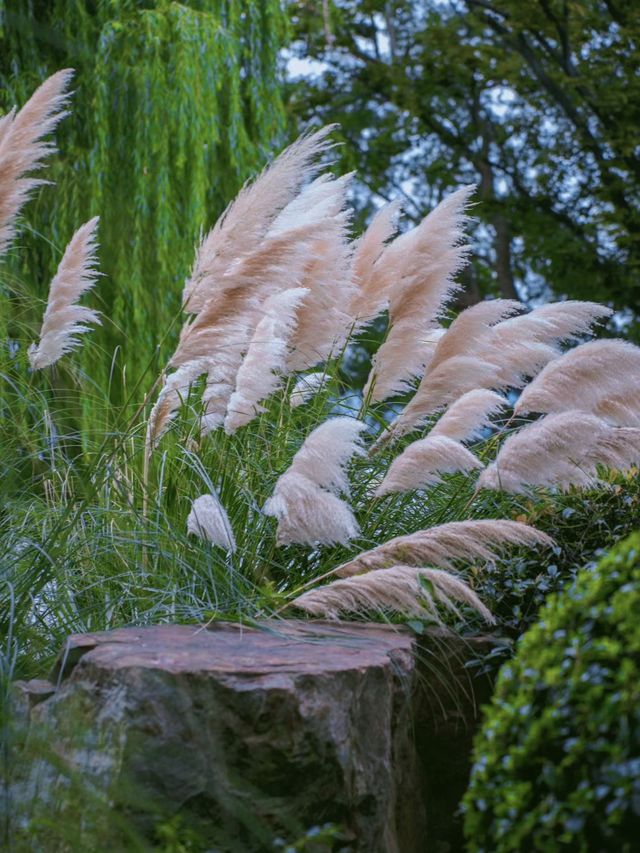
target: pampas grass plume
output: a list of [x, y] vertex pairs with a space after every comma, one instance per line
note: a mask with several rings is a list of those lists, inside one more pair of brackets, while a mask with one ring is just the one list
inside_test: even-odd
[[229, 400], [227, 413], [224, 424], [226, 433], [231, 434], [266, 410], [260, 402], [275, 392], [281, 386], [286, 370], [288, 342], [296, 322], [296, 313], [308, 293], [307, 288], [293, 288], [269, 297], [265, 302], [263, 308], [265, 315], [257, 325], [246, 354], [237, 374], [236, 387]]
[[482, 431], [491, 425], [491, 417], [506, 407], [507, 403], [506, 399], [500, 395], [488, 389], [475, 389], [459, 397], [442, 415], [429, 433], [429, 438], [443, 436], [455, 441], [466, 442], [478, 438]]
[[328, 378], [326, 371], [317, 371], [300, 375], [296, 380], [293, 388], [290, 394], [289, 401], [292, 408], [295, 408], [309, 401], [325, 384]]
[[39, 342], [29, 348], [29, 359], [33, 369], [40, 369], [53, 365], [65, 354], [78, 348], [80, 342], [77, 336], [90, 330], [89, 323], [100, 324], [99, 312], [77, 304], [78, 299], [94, 286], [99, 274], [95, 268], [97, 261], [97, 250], [96, 233], [99, 217], [95, 217], [78, 229], [69, 243], [50, 286], [48, 300], [42, 323]]
[[529, 412], [548, 413], [557, 413], [569, 410], [580, 410], [608, 419], [619, 426], [640, 426], [640, 347], [622, 340], [599, 340], [580, 345], [547, 366], [523, 392], [513, 409], [516, 414], [525, 414]]
[[66, 89], [73, 73], [70, 68], [54, 74], [44, 81], [18, 113], [11, 111], [0, 120], [0, 257], [4, 254], [15, 233], [15, 220], [33, 190], [44, 181], [26, 175], [42, 166], [43, 159], [56, 150], [54, 144], [43, 140], [66, 114], [64, 107], [68, 97]]
[[549, 536], [524, 523], [502, 519], [451, 522], [403, 536], [398, 536], [368, 551], [363, 552], [334, 570], [339, 577], [348, 577], [380, 568], [386, 568], [400, 562], [418, 566], [431, 565], [448, 570], [453, 569], [457, 560], [480, 560], [494, 563], [504, 546], [551, 546], [554, 542]]
[[264, 512], [278, 519], [278, 544], [299, 543], [345, 543], [360, 532], [350, 507], [337, 495], [350, 493], [346, 467], [353, 454], [362, 454], [362, 432], [367, 427], [360, 421], [346, 417], [328, 419], [310, 434], [294, 457], [289, 468], [278, 480], [272, 496], [265, 505]]
[[473, 591], [463, 580], [448, 572], [438, 569], [397, 565], [386, 569], [375, 570], [363, 575], [336, 581], [304, 593], [292, 601], [293, 605], [315, 616], [336, 619], [343, 613], [368, 613], [380, 611], [390, 611], [432, 620], [442, 625], [441, 607], [460, 617], [459, 604], [464, 604], [477, 612], [488, 624], [496, 622], [490, 612]]
[[195, 499], [192, 504], [191, 510], [187, 519], [187, 532], [213, 544], [222, 547], [232, 554], [236, 549], [236, 544], [233, 532], [227, 513], [216, 494], [205, 494]]
[[598, 465], [623, 470], [640, 461], [640, 428], [615, 428], [598, 417], [576, 410], [547, 416], [509, 436], [502, 446], [496, 460], [484, 470], [478, 481], [478, 487], [514, 493], [526, 492], [535, 487], [549, 487], [565, 490], [571, 487], [589, 487], [596, 482]]
[[459, 288], [454, 278], [466, 261], [468, 248], [463, 239], [463, 229], [466, 219], [464, 211], [474, 187], [463, 187], [447, 197], [413, 230], [399, 236], [385, 248], [376, 265], [376, 275], [394, 282], [390, 290], [389, 318], [390, 328], [386, 339], [375, 355], [364, 392], [374, 402], [382, 401], [395, 394], [406, 392], [424, 371], [423, 352], [417, 344], [436, 324], [446, 305]]
[[459, 442], [445, 436], [429, 436], [427, 438], [413, 442], [394, 460], [382, 482], [374, 493], [378, 497], [393, 493], [425, 488], [442, 482], [441, 474], [472, 471], [483, 467], [479, 459]]

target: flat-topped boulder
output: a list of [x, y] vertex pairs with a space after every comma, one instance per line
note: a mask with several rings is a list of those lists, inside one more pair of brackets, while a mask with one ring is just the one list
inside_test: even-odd
[[[250, 627], [232, 623], [129, 628], [70, 637], [48, 681], [18, 683], [15, 693], [29, 720], [30, 762], [17, 800], [37, 801], [40, 812], [75, 824], [83, 849], [98, 849], [95, 839], [109, 840], [105, 850], [126, 843], [127, 832], [152, 845], [169, 830], [193, 840], [191, 850], [242, 851], [275, 850], [278, 837], [292, 844], [312, 828], [325, 826], [325, 836], [335, 836], [335, 849], [387, 853], [433, 850], [443, 834], [437, 818], [431, 822], [424, 795], [455, 757], [446, 753], [457, 737], [470, 737], [464, 710], [454, 724], [435, 721], [419, 653], [414, 634], [397, 626], [277, 620]], [[40, 850], [71, 849], [54, 845], [45, 832]], [[441, 738], [437, 747], [429, 743], [429, 733]], [[325, 841], [315, 851], [334, 849]]]

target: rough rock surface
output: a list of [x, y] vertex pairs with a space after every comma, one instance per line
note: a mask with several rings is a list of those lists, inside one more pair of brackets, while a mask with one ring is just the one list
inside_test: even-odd
[[[169, 828], [195, 839], [189, 851], [270, 851], [277, 836], [292, 843], [311, 827], [332, 824], [341, 831], [333, 849], [380, 853], [412, 853], [449, 848], [451, 817], [466, 776], [473, 702], [454, 673], [464, 657], [443, 642], [450, 659], [436, 672], [432, 662], [425, 668], [413, 634], [391, 626], [277, 621], [253, 628], [216, 622], [208, 628], [174, 625], [124, 629], [69, 638], [50, 681], [26, 682], [16, 688], [29, 725], [32, 759], [19, 798], [37, 801], [43, 814], [57, 812], [80, 836], [70, 847], [54, 847], [47, 833], [48, 851], [81, 848], [89, 850], [115, 849], [130, 832], [154, 846]], [[331, 845], [299, 849], [331, 850]]]

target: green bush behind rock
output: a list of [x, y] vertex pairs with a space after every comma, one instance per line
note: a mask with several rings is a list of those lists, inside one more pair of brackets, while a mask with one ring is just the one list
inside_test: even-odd
[[537, 624], [523, 636], [514, 660], [503, 667], [483, 728], [476, 740], [471, 784], [463, 802], [468, 850], [495, 853], [506, 851], [606, 850], [629, 851], [637, 848], [640, 830], [640, 533], [633, 533], [593, 568], [582, 571], [572, 586], [548, 600]]

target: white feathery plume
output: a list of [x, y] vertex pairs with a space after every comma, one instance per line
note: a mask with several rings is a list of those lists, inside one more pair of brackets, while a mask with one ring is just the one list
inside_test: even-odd
[[368, 551], [363, 552], [336, 569], [333, 573], [342, 577], [348, 577], [377, 569], [385, 569], [400, 562], [417, 566], [430, 564], [439, 568], [452, 570], [458, 560], [480, 560], [491, 563], [495, 562], [503, 548], [509, 545], [531, 547], [535, 545], [549, 547], [555, 544], [549, 536], [524, 523], [502, 519], [451, 522], [407, 535], [396, 537]]
[[393, 493], [421, 489], [443, 482], [440, 474], [472, 471], [483, 467], [479, 459], [459, 442], [446, 436], [430, 436], [412, 443], [393, 461], [383, 480], [374, 493], [377, 497]]
[[318, 220], [267, 239], [240, 261], [234, 263], [216, 283], [213, 292], [194, 318], [183, 325], [177, 349], [170, 362], [171, 366], [177, 367], [196, 358], [214, 357], [216, 352], [229, 348], [240, 349], [240, 359], [261, 316], [260, 306], [268, 296], [280, 291], [299, 286], [299, 282], [315, 243], [331, 231], [332, 220]]
[[310, 290], [298, 315], [291, 341], [292, 351], [288, 359], [289, 371], [299, 371], [307, 369], [327, 359], [330, 355], [339, 353], [346, 343], [353, 326], [350, 310], [350, 306], [355, 288], [350, 276], [350, 247], [348, 236], [351, 212], [342, 210], [345, 204], [344, 196], [346, 185], [342, 179], [331, 181], [337, 192], [329, 217], [321, 220], [325, 228], [325, 233], [319, 232], [313, 244], [300, 279], [300, 285]]
[[187, 521], [187, 532], [223, 548], [232, 554], [236, 549], [236, 543], [232, 528], [227, 513], [216, 494], [212, 493], [200, 496], [194, 500]]
[[65, 354], [79, 347], [80, 342], [77, 336], [91, 330], [89, 323], [100, 324], [100, 319], [97, 311], [77, 304], [78, 299], [94, 286], [99, 274], [95, 268], [97, 261], [96, 231], [99, 219], [95, 217], [80, 227], [76, 232], [67, 246], [54, 277], [51, 281], [47, 305], [44, 315], [38, 344], [32, 344], [29, 350], [29, 361], [35, 370], [53, 365]]
[[344, 206], [345, 193], [355, 173], [352, 172], [338, 178], [331, 173], [324, 173], [314, 180], [297, 195], [281, 212], [276, 218], [268, 231], [267, 236], [276, 236], [290, 230], [319, 220], [332, 218], [340, 214]]
[[318, 169], [317, 158], [333, 146], [328, 137], [336, 125], [329, 125], [312, 134], [302, 136], [284, 151], [251, 183], [245, 185], [201, 242], [191, 274], [185, 285], [182, 304], [189, 313], [199, 313], [213, 293], [218, 293], [223, 286], [220, 282], [232, 263], [252, 252], [265, 236], [279, 213], [295, 196], [303, 185]]
[[236, 377], [236, 386], [229, 400], [224, 426], [227, 433], [231, 434], [267, 409], [260, 402], [273, 394], [281, 385], [285, 374], [289, 339], [296, 324], [296, 313], [309, 291], [305, 288], [293, 288], [273, 295], [266, 300], [262, 309], [266, 314], [258, 323]]
[[514, 408], [515, 414], [525, 414], [529, 412], [556, 413], [573, 409], [591, 413], [604, 418], [620, 426], [640, 426], [640, 348], [628, 342], [617, 340], [599, 340], [583, 344], [569, 351], [546, 367], [523, 392]]
[[359, 533], [358, 525], [348, 504], [336, 495], [350, 493], [346, 467], [353, 454], [362, 454], [362, 433], [366, 426], [360, 421], [346, 417], [328, 419], [310, 434], [294, 457], [290, 466], [276, 483], [273, 494], [264, 507], [265, 514], [278, 518], [277, 544], [302, 543], [318, 543], [323, 544], [344, 543]]
[[374, 358], [371, 371], [363, 393], [377, 403], [395, 394], [406, 392], [422, 374], [424, 367], [423, 352], [416, 342], [421, 340], [434, 328], [445, 306], [459, 288], [453, 278], [464, 264], [468, 253], [468, 247], [464, 242], [465, 209], [473, 187], [464, 187], [443, 200], [416, 228], [398, 237], [386, 247], [376, 264], [376, 275], [394, 282], [390, 292], [389, 317], [389, 333]]
[[255, 328], [263, 315], [262, 305], [269, 296], [282, 290], [295, 288], [315, 242], [332, 224], [327, 221], [310, 223], [264, 241], [257, 249], [227, 271], [224, 286], [203, 305], [199, 313], [182, 327], [177, 348], [169, 364], [176, 368], [205, 359], [211, 364], [203, 397], [205, 415], [200, 427], [204, 436], [224, 423], [228, 403], [235, 386], [236, 376], [249, 345]]
[[591, 333], [593, 324], [608, 318], [613, 313], [611, 309], [598, 303], [569, 300], [543, 305], [526, 314], [505, 320], [493, 328], [492, 340], [497, 344], [512, 345], [524, 340], [529, 340], [554, 345], [563, 341], [574, 340]]
[[391, 288], [395, 280], [389, 273], [388, 266], [385, 275], [379, 274], [376, 265], [387, 243], [397, 231], [397, 220], [400, 209], [400, 202], [391, 202], [380, 209], [373, 218], [365, 232], [354, 242], [353, 247], [351, 276], [357, 288], [352, 300], [350, 312], [359, 327], [374, 319], [387, 307]]
[[513, 314], [522, 310], [524, 306], [516, 300], [498, 299], [480, 302], [462, 311], [454, 320], [439, 341], [430, 364], [431, 371], [451, 357], [476, 354], [481, 344], [487, 341], [491, 333], [491, 327]]
[[549, 363], [561, 355], [558, 345], [565, 341], [576, 340], [592, 332], [592, 325], [611, 316], [612, 310], [594, 302], [566, 301], [541, 306], [524, 316], [507, 320], [492, 329], [491, 346], [505, 353], [506, 357], [501, 360], [503, 375], [512, 387], [522, 387], [524, 378], [534, 376]]
[[438, 343], [447, 332], [447, 328], [437, 326], [425, 334], [421, 339], [416, 342], [416, 357], [420, 354], [420, 362], [421, 366], [420, 371], [423, 375], [429, 370], [437, 348]]
[[587, 487], [597, 482], [597, 469], [599, 465], [624, 471], [640, 460], [640, 429], [614, 427], [597, 417], [575, 410], [547, 416], [509, 436], [502, 446], [496, 460], [484, 470], [478, 481], [478, 487], [514, 493], [525, 492], [534, 487], [550, 487], [565, 490], [572, 486]]
[[325, 370], [302, 374], [297, 378], [289, 398], [290, 405], [294, 408], [299, 406], [305, 403], [313, 397], [325, 384], [328, 378]]
[[442, 415], [429, 433], [429, 438], [444, 436], [459, 442], [471, 441], [479, 437], [483, 430], [491, 425], [491, 417], [506, 407], [507, 403], [506, 399], [500, 395], [488, 389], [475, 389], [459, 397]]
[[495, 364], [495, 378], [493, 387], [518, 389], [523, 387], [530, 378], [534, 376], [548, 364], [560, 356], [562, 351], [555, 345], [543, 343], [535, 340], [524, 339], [510, 344], [505, 341], [489, 340], [486, 347], [482, 348], [477, 355], [481, 359], [491, 361]]
[[500, 379], [506, 387], [521, 388], [528, 378], [534, 376], [549, 363], [562, 355], [558, 345], [563, 341], [573, 340], [590, 333], [593, 324], [606, 318], [612, 313], [610, 309], [596, 303], [573, 301], [567, 301], [540, 306], [526, 315], [510, 318], [493, 326], [484, 346], [476, 353], [479, 357], [496, 363]]
[[346, 468], [353, 455], [363, 455], [362, 433], [367, 428], [363, 422], [347, 416], [341, 416], [328, 419], [313, 430], [307, 437], [293, 459], [289, 470], [307, 477], [317, 485], [336, 493], [349, 493], [349, 487]]
[[330, 492], [323, 489], [306, 477], [293, 471], [287, 471], [279, 479], [273, 494], [266, 502], [264, 508], [265, 514], [276, 518], [278, 522], [276, 541], [278, 545], [299, 544], [317, 544], [321, 545], [344, 544], [359, 535], [360, 529], [350, 506], [343, 500]]
[[229, 402], [234, 390], [234, 385], [231, 381], [227, 381], [227, 376], [221, 376], [218, 363], [216, 368], [208, 374], [202, 398], [203, 408], [203, 413], [200, 423], [201, 438], [223, 426], [225, 419]]
[[470, 356], [455, 356], [443, 362], [424, 376], [413, 397], [389, 428], [378, 440], [380, 444], [409, 433], [423, 425], [431, 415], [445, 408], [464, 394], [479, 387], [487, 389], [504, 386], [496, 378], [497, 368], [493, 363]]
[[43, 165], [43, 159], [56, 150], [53, 142], [46, 142], [42, 139], [53, 131], [57, 124], [66, 114], [64, 107], [68, 98], [66, 89], [73, 73], [70, 68], [56, 73], [43, 82], [19, 112], [12, 110], [0, 119], [0, 257], [4, 254], [15, 234], [15, 220], [33, 190], [47, 181], [25, 176]]
[[460, 618], [459, 604], [465, 605], [478, 612], [487, 623], [493, 624], [495, 620], [490, 612], [470, 587], [461, 578], [440, 569], [396, 565], [390, 568], [374, 571], [356, 577], [336, 581], [304, 593], [292, 601], [293, 605], [315, 616], [337, 619], [341, 613], [367, 613], [379, 611], [393, 611], [404, 615], [430, 619], [442, 625], [441, 608], [448, 610]]

